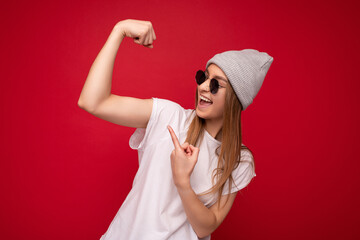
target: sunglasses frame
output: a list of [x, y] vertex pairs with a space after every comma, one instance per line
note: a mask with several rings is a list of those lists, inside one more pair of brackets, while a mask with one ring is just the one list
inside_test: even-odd
[[[220, 85], [218, 80], [214, 78], [212, 78], [209, 85], [210, 91], [212, 94], [216, 94], [218, 92], [219, 88], [226, 88]], [[200, 85], [205, 82], [208, 78], [207, 79], [205, 71], [202, 70], [198, 70], [195, 77], [197, 85]]]

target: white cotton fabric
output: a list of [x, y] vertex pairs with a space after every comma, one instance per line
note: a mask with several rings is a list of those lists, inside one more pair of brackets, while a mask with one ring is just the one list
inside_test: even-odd
[[[132, 188], [107, 230], [100, 240], [163, 240], [167, 239], [174, 240], [194, 240], [198, 238], [187, 218], [181, 199], [173, 182], [171, 166], [170, 155], [174, 147], [166, 125], [171, 125], [181, 144], [185, 141], [188, 127], [196, 113], [190, 109], [184, 109], [178, 104], [168, 100], [153, 98], [153, 109], [146, 129], [138, 127], [131, 137], [129, 143], [131, 148], [138, 150], [139, 162], [139, 168], [134, 179]], [[195, 193], [199, 194], [211, 188], [211, 172], [217, 165], [217, 156], [214, 151], [221, 143], [213, 138], [206, 130], [201, 144], [197, 163], [190, 178], [191, 185]], [[247, 186], [251, 180], [256, 175], [252, 163], [252, 157], [250, 151], [246, 151], [242, 155], [243, 162], [233, 171], [233, 177], [237, 186], [233, 186], [231, 192], [235, 192]], [[198, 196], [205, 206], [210, 207], [216, 202], [215, 195], [211, 196]], [[223, 194], [227, 194], [229, 188], [225, 187]], [[201, 239], [209, 240], [211, 235]]]

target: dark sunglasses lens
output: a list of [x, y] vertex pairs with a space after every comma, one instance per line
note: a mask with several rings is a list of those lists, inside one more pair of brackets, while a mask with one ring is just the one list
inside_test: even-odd
[[210, 90], [212, 94], [216, 94], [218, 92], [219, 86], [219, 82], [215, 79], [211, 79], [210, 84]]
[[200, 85], [205, 81], [205, 74], [202, 70], [198, 70], [196, 74], [196, 78], [195, 76], [197, 84]]

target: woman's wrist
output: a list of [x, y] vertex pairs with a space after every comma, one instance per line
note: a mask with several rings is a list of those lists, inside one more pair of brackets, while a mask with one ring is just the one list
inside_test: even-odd
[[126, 37], [125, 31], [124, 30], [123, 23], [125, 20], [118, 22], [113, 28], [113, 32], [115, 32], [115, 34], [120, 36], [122, 39]]
[[184, 179], [182, 180], [174, 181], [175, 185], [176, 186], [178, 190], [185, 191], [183, 190], [193, 189], [191, 188], [190, 179]]

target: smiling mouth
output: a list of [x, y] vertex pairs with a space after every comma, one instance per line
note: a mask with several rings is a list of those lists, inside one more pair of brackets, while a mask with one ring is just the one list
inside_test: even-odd
[[211, 105], [212, 103], [213, 102], [208, 102], [201, 99], [200, 98], [199, 106], [202, 107], [206, 107]]
[[211, 100], [204, 97], [200, 95], [200, 102], [202, 102], [212, 104], [213, 102]]

